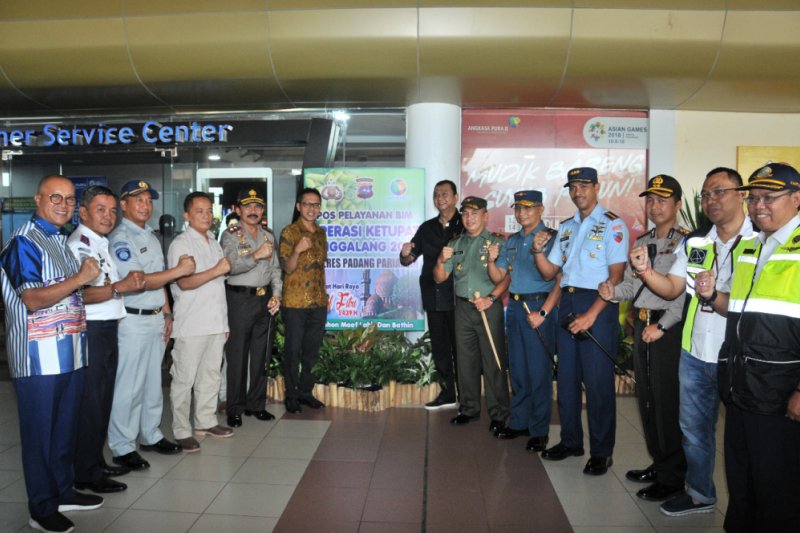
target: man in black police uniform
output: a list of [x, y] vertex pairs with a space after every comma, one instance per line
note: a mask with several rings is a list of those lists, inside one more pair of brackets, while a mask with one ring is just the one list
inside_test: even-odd
[[455, 346], [455, 334], [453, 280], [450, 276], [445, 282], [437, 284], [433, 277], [433, 269], [443, 246], [456, 237], [463, 231], [460, 213], [456, 209], [458, 197], [455, 183], [449, 180], [438, 181], [434, 188], [433, 199], [439, 215], [423, 223], [418, 229], [411, 241], [404, 244], [400, 253], [400, 263], [405, 266], [412, 264], [422, 254], [423, 262], [419, 280], [423, 306], [426, 312], [431, 341], [432, 354], [436, 370], [442, 381], [442, 389], [437, 398], [425, 405], [425, 409], [436, 409], [456, 407], [455, 368], [456, 355]]
[[271, 355], [274, 338], [275, 315], [279, 309], [282, 286], [280, 264], [275, 253], [275, 236], [271, 230], [262, 228], [261, 221], [265, 206], [265, 197], [253, 187], [240, 190], [235, 210], [241, 221], [222, 232], [221, 243], [224, 254], [231, 262], [231, 271], [226, 283], [226, 294], [230, 334], [225, 347], [227, 363], [227, 421], [229, 426], [238, 427], [242, 425], [241, 415], [252, 416], [260, 420], [271, 420], [275, 417], [265, 409], [266, 395], [266, 378], [265, 367]]
[[[623, 282], [615, 287], [607, 283], [600, 284], [599, 295], [606, 300], [632, 300], [634, 307], [634, 368], [637, 379], [636, 393], [647, 449], [653, 460], [652, 465], [642, 470], [630, 470], [625, 476], [632, 481], [651, 484], [637, 492], [637, 497], [651, 501], [665, 500], [681, 492], [684, 486], [687, 464], [682, 445], [682, 435], [679, 424], [679, 386], [678, 373], [681, 349], [681, 323], [685, 298], [683, 294], [672, 300], [661, 298], [650, 291], [632, 269], [626, 269]], [[657, 175], [650, 180], [647, 189], [639, 196], [646, 196], [645, 213], [655, 227], [637, 238], [634, 244], [652, 250], [651, 267], [665, 276], [675, 261], [674, 251], [689, 233], [675, 223], [681, 207], [682, 190], [676, 179], [666, 175]]]

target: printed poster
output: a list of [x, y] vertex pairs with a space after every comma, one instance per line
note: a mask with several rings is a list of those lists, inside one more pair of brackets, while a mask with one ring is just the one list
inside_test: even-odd
[[640, 112], [590, 110], [466, 110], [462, 116], [462, 158], [461, 199], [473, 194], [487, 199], [490, 215], [488, 230], [508, 234], [518, 231], [512, 207], [514, 193], [519, 190], [540, 190], [543, 194], [545, 209], [543, 218], [546, 225], [556, 229], [562, 220], [574, 216], [576, 209], [565, 187], [567, 170], [576, 167], [589, 166], [597, 169], [600, 183], [599, 203], [623, 218], [628, 226], [631, 242], [647, 228], [643, 200], [637, 196], [647, 187], [648, 114]]
[[340, 330], [376, 323], [379, 330], [424, 331], [424, 316], [418, 280], [421, 266], [421, 260], [406, 268], [399, 263], [399, 254], [403, 244], [411, 239], [424, 219], [425, 193], [424, 169], [380, 168], [305, 169], [305, 185], [319, 190], [322, 197], [320, 224], [326, 231], [328, 242], [328, 260], [326, 266], [326, 285], [329, 299], [326, 329]]

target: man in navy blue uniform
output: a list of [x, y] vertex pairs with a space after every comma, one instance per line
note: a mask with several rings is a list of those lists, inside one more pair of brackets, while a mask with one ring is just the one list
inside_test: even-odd
[[622, 281], [628, 253], [628, 230], [623, 220], [598, 204], [599, 187], [596, 169], [581, 167], [568, 171], [569, 194], [578, 211], [575, 216], [561, 223], [554, 245], [548, 255], [544, 256], [545, 246], [552, 236], [549, 232], [539, 232], [534, 239], [533, 250], [536, 266], [544, 279], [552, 279], [560, 272], [562, 294], [559, 313], [562, 318], [562, 326], [557, 333], [559, 362], [558, 383], [558, 401], [561, 424], [561, 442], [543, 452], [542, 457], [549, 460], [562, 460], [570, 456], [584, 455], [581, 415], [581, 381], [585, 386], [590, 437], [590, 458], [583, 471], [590, 475], [604, 475], [611, 465], [615, 438], [615, 413], [614, 364], [598, 345], [583, 333], [588, 331], [608, 353], [615, 355], [619, 333], [618, 304], [604, 301], [598, 294], [597, 287], [604, 282], [618, 284]]
[[[510, 417], [507, 426], [494, 434], [501, 439], [511, 439], [521, 436], [530, 436], [526, 448], [530, 451], [544, 451], [548, 440], [552, 401], [552, 350], [555, 345], [555, 328], [557, 320], [556, 306], [561, 291], [553, 281], [544, 280], [534, 264], [531, 253], [534, 237], [540, 231], [549, 230], [542, 221], [543, 207], [541, 191], [528, 190], [514, 193], [514, 215], [521, 228], [505, 242], [494, 261], [495, 248], [490, 248], [487, 270], [492, 281], [498, 282], [508, 274], [511, 280], [509, 288], [510, 294], [506, 315], [506, 336], [508, 345], [509, 365], [513, 394], [510, 405]], [[552, 241], [546, 247], [547, 252], [552, 246]]]

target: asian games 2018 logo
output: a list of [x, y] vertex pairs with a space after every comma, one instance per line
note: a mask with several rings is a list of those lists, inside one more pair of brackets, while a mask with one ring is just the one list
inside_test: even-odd
[[508, 121], [509, 125], [513, 128], [516, 128], [521, 122], [521, 120], [519, 116], [514, 115], [509, 117]]
[[589, 135], [594, 141], [598, 141], [606, 135], [607, 130], [605, 124], [598, 120], [589, 124], [588, 129]]

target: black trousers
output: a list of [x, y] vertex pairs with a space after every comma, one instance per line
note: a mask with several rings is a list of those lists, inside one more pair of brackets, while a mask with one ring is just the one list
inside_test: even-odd
[[800, 424], [781, 415], [774, 416], [757, 414], [743, 410], [732, 404], [726, 404], [726, 410], [724, 442], [726, 475], [729, 492], [729, 501], [724, 524], [726, 532], [769, 533], [797, 532], [800, 523], [800, 490], [797, 483], [800, 478]]
[[228, 309], [229, 337], [225, 346], [227, 391], [226, 395], [227, 407], [226, 414], [230, 416], [241, 415], [245, 410], [258, 411], [265, 409], [267, 379], [265, 369], [271, 358], [275, 335], [274, 326], [275, 319], [267, 310], [267, 304], [271, 296], [271, 290], [262, 296], [228, 290], [226, 296]]
[[87, 344], [88, 364], [85, 375], [85, 382], [78, 415], [78, 427], [75, 456], [75, 481], [85, 483], [101, 480], [104, 464], [103, 447], [106, 441], [114, 391], [118, 361], [118, 320], [107, 320], [105, 321], [87, 321]]
[[281, 311], [284, 322], [285, 340], [285, 345], [283, 357], [283, 368], [286, 398], [299, 398], [311, 395], [315, 381], [311, 371], [317, 361], [325, 330], [327, 311], [325, 307], [302, 308], [290, 308], [282, 307]]
[[456, 401], [456, 388], [455, 384], [457, 372], [456, 367], [455, 320], [455, 310], [447, 311], [428, 311], [427, 316], [431, 342], [432, 356], [436, 370], [442, 380], [442, 398], [448, 400]]
[[679, 367], [682, 329], [677, 323], [667, 331], [661, 339], [649, 344], [649, 359], [647, 353], [648, 345], [640, 340], [645, 324], [636, 317], [634, 321], [634, 369], [637, 383], [636, 393], [647, 449], [653, 460], [653, 468], [657, 474], [657, 481], [673, 487], [684, 487], [687, 465], [682, 445], [682, 434], [679, 424]]

